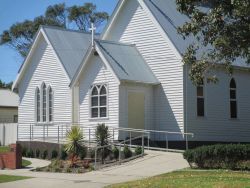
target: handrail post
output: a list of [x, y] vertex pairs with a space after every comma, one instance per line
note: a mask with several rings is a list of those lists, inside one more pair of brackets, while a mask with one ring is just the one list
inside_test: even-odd
[[131, 143], [132, 145], [131, 136], [131, 131], [129, 131], [130, 141], [130, 150], [131, 148]]
[[142, 154], [144, 154], [144, 133], [142, 136]]
[[121, 164], [121, 143], [119, 146], [119, 164]]
[[17, 124], [17, 141], [19, 141], [19, 135], [18, 137], [19, 131], [19, 124]]
[[188, 150], [188, 137], [187, 139], [188, 135], [186, 134], [185, 136], [186, 140], [185, 138], [186, 142], [186, 150]]
[[113, 129], [113, 144], [114, 142], [114, 127]]
[[149, 149], [150, 145], [149, 147], [150, 141], [150, 132], [148, 132], [148, 151]]
[[60, 131], [59, 133], [60, 129], [59, 124], [58, 127], [58, 140], [57, 141], [59, 145], [59, 141]]
[[43, 123], [43, 141], [45, 141], [45, 125]]
[[91, 131], [89, 127], [89, 131], [88, 131], [89, 133], [88, 144], [90, 148], [90, 141]]
[[30, 126], [30, 142], [31, 140], [31, 130], [32, 132], [31, 127], [31, 123]]
[[169, 149], [168, 136], [167, 132], [166, 135], [166, 149]]
[[94, 169], [96, 170], [97, 157], [97, 147], [95, 150], [95, 156]]

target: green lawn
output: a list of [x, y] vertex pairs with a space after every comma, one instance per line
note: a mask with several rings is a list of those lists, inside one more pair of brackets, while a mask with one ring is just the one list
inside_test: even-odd
[[25, 167], [30, 165], [32, 163], [30, 161], [23, 159], [22, 160], [22, 167]]
[[5, 146], [0, 146], [0, 153], [5, 152], [11, 151], [10, 150], [10, 148]]
[[137, 181], [130, 182], [119, 184], [108, 186], [110, 188], [131, 188], [129, 187], [138, 188], [147, 188], [151, 187], [158, 188], [165, 188], [169, 187], [173, 188], [177, 187], [192, 188], [194, 187], [199, 188], [239, 188], [250, 187], [250, 172], [240, 172], [217, 170], [219, 171], [212, 170], [210, 171], [187, 170], [183, 170], [181, 171], [177, 171], [170, 173], [164, 174], [157, 176]]
[[32, 177], [17, 176], [4, 175], [0, 174], [0, 183], [2, 183], [14, 181], [28, 179]]

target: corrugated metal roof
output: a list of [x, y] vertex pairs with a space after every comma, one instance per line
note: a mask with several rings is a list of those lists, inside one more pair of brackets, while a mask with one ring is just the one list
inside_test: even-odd
[[19, 102], [19, 98], [18, 95], [10, 90], [6, 89], [0, 89], [0, 106], [3, 107], [18, 107]]
[[[175, 46], [178, 51], [183, 55], [190, 44], [194, 42], [198, 42], [194, 36], [187, 37], [184, 39], [182, 35], [177, 33], [177, 28], [190, 20], [186, 15], [180, 13], [177, 9], [176, 0], [144, 0], [145, 3], [153, 14], [163, 29], [167, 34], [170, 39]], [[244, 59], [238, 58], [237, 59], [233, 64], [233, 65], [243, 67], [250, 67], [245, 63]], [[213, 48], [211, 46], [209, 47], [203, 47], [198, 54], [198, 55], [202, 55], [202, 53], [206, 50]], [[202, 10], [206, 11], [208, 9], [204, 8]]]
[[89, 46], [91, 43], [91, 37], [90, 33], [81, 32], [72, 30], [68, 30], [55, 27], [47, 26], [42, 26], [43, 29], [57, 54], [66, 70], [70, 78], [71, 79], [72, 79], [77, 69], [81, 63], [83, 58], [85, 55]]
[[96, 40], [96, 43], [107, 61], [108, 61], [113, 70], [117, 76], [121, 81], [128, 81], [145, 83], [154, 84], [159, 84], [159, 82], [137, 49], [135, 45], [119, 43], [115, 42], [100, 40]]

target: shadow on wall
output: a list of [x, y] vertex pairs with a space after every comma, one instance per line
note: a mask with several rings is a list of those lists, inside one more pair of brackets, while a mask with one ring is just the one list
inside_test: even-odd
[[[163, 89], [162, 85], [159, 85], [154, 87], [154, 113], [155, 121], [154, 121], [156, 125], [155, 128], [157, 130], [173, 132], [177, 132], [181, 133], [181, 130], [180, 125], [177, 121], [176, 116], [177, 115], [183, 116], [181, 115], [183, 114], [176, 113], [176, 115], [174, 113], [167, 96]], [[167, 134], [168, 140], [183, 140], [183, 136], [178, 134]], [[160, 141], [166, 140], [166, 134], [161, 133], [154, 136], [155, 140], [159, 140]]]

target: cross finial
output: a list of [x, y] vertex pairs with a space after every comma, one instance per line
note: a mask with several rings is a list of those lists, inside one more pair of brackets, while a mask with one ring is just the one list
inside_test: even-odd
[[94, 24], [95, 23], [91, 22], [91, 28], [88, 29], [91, 31], [92, 37], [92, 48], [94, 48], [94, 39], [96, 27], [95, 29]]

